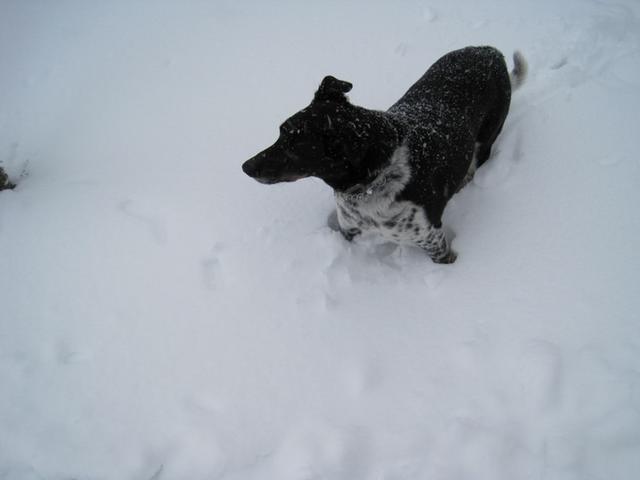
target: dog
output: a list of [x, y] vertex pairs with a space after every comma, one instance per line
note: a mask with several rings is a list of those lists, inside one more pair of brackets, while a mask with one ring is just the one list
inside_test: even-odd
[[348, 241], [365, 231], [376, 231], [392, 242], [419, 246], [437, 263], [453, 263], [458, 256], [451, 248], [442, 224], [443, 212], [450, 198], [472, 179], [477, 168], [488, 160], [493, 144], [503, 127], [510, 105], [511, 93], [523, 83], [527, 72], [527, 64], [519, 51], [513, 54], [514, 67], [509, 74], [503, 54], [492, 46], [462, 48], [444, 55], [387, 111], [376, 111], [353, 105], [346, 95], [352, 88], [352, 83], [328, 76], [323, 79], [310, 105], [291, 116], [281, 125], [279, 138], [274, 144], [245, 162], [241, 167], [247, 175], [265, 184], [294, 181], [311, 176], [320, 178], [334, 190], [338, 229]]

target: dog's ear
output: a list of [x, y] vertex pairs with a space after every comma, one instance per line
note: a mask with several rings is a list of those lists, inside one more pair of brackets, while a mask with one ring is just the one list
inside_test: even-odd
[[346, 81], [340, 80], [332, 76], [326, 76], [322, 81], [314, 97], [315, 101], [333, 100], [338, 101], [346, 101], [347, 99], [345, 94], [352, 89], [352, 84]]

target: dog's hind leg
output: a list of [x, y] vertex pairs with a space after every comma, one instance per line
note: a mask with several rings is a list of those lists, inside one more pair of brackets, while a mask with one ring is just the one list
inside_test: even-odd
[[527, 62], [519, 52], [514, 52], [514, 67], [512, 71], [509, 75], [504, 75], [497, 80], [497, 86], [498, 92], [495, 105], [486, 117], [478, 133], [475, 155], [477, 162], [477, 167], [481, 166], [490, 156], [492, 146], [502, 129], [509, 109], [511, 98], [511, 93], [516, 90], [524, 83], [528, 70]]
[[415, 243], [428, 254], [434, 263], [447, 264], [454, 263], [458, 255], [451, 249], [445, 233], [444, 228], [438, 228], [430, 225], [423, 238]]
[[497, 109], [490, 113], [487, 117], [479, 132], [476, 140], [475, 157], [476, 168], [480, 166], [487, 161], [491, 154], [491, 151], [493, 144], [502, 130], [508, 112], [509, 100], [507, 99], [506, 104], [503, 108]]
[[492, 147], [496, 139], [502, 130], [506, 118], [508, 113], [511, 100], [511, 81], [509, 75], [506, 70], [496, 77], [495, 82], [494, 97], [492, 103], [485, 116], [476, 137], [476, 142], [475, 156], [478, 168], [490, 157]]
[[476, 151], [475, 151], [472, 159], [466, 174], [460, 185], [457, 189], [455, 193], [457, 193], [469, 183], [473, 180], [475, 173], [477, 169], [477, 151], [478, 145], [476, 142]]

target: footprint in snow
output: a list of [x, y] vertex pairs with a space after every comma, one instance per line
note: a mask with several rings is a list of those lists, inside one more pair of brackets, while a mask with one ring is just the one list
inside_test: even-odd
[[200, 265], [203, 284], [207, 290], [213, 291], [217, 288], [219, 280], [219, 270], [221, 265], [219, 255], [225, 250], [225, 246], [221, 243], [216, 243], [213, 247], [209, 255], [201, 260]]
[[483, 28], [487, 26], [489, 22], [485, 19], [480, 19], [482, 20], [477, 20], [471, 24], [471, 28], [475, 30], [478, 30]]
[[610, 167], [619, 164], [622, 160], [622, 156], [618, 155], [611, 155], [613, 156], [603, 157], [599, 158], [597, 161], [598, 164], [603, 167]]
[[151, 215], [140, 213], [133, 204], [133, 200], [129, 199], [121, 201], [118, 205], [118, 210], [128, 217], [133, 219], [141, 225], [144, 226], [155, 240], [157, 244], [162, 245], [166, 244], [167, 240], [167, 232], [163, 222]]
[[66, 341], [60, 341], [55, 345], [54, 350], [54, 355], [55, 359], [58, 364], [63, 366], [67, 366], [85, 361], [89, 358], [87, 354], [79, 351]]
[[567, 44], [566, 51], [555, 61], [551, 64], [550, 69], [559, 73], [570, 87], [575, 88], [592, 81], [604, 84], [610, 88], [635, 92], [639, 85], [637, 73], [640, 57], [636, 46], [640, 38], [640, 22], [634, 12], [628, 6], [602, 3], [590, 19], [590, 25], [575, 32], [576, 38]]
[[440, 287], [449, 275], [449, 271], [444, 268], [438, 267], [431, 269], [423, 276], [425, 284], [428, 288], [428, 292], [433, 295], [439, 294], [443, 291]]
[[550, 68], [552, 70], [558, 70], [562, 68], [567, 65], [568, 61], [567, 57], [566, 56], [562, 56], [562, 57], [552, 64]]
[[408, 53], [409, 47], [408, 43], [402, 42], [396, 47], [395, 52], [397, 54], [404, 57]]
[[435, 22], [439, 18], [438, 14], [435, 9], [429, 6], [424, 6], [422, 9], [422, 18], [425, 22], [430, 23]]

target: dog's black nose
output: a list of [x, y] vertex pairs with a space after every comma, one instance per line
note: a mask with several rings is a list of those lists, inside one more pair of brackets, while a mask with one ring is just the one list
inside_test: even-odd
[[255, 158], [253, 158], [243, 163], [242, 168], [245, 173], [249, 176], [253, 178], [258, 177], [259, 175], [259, 168], [258, 163]]

